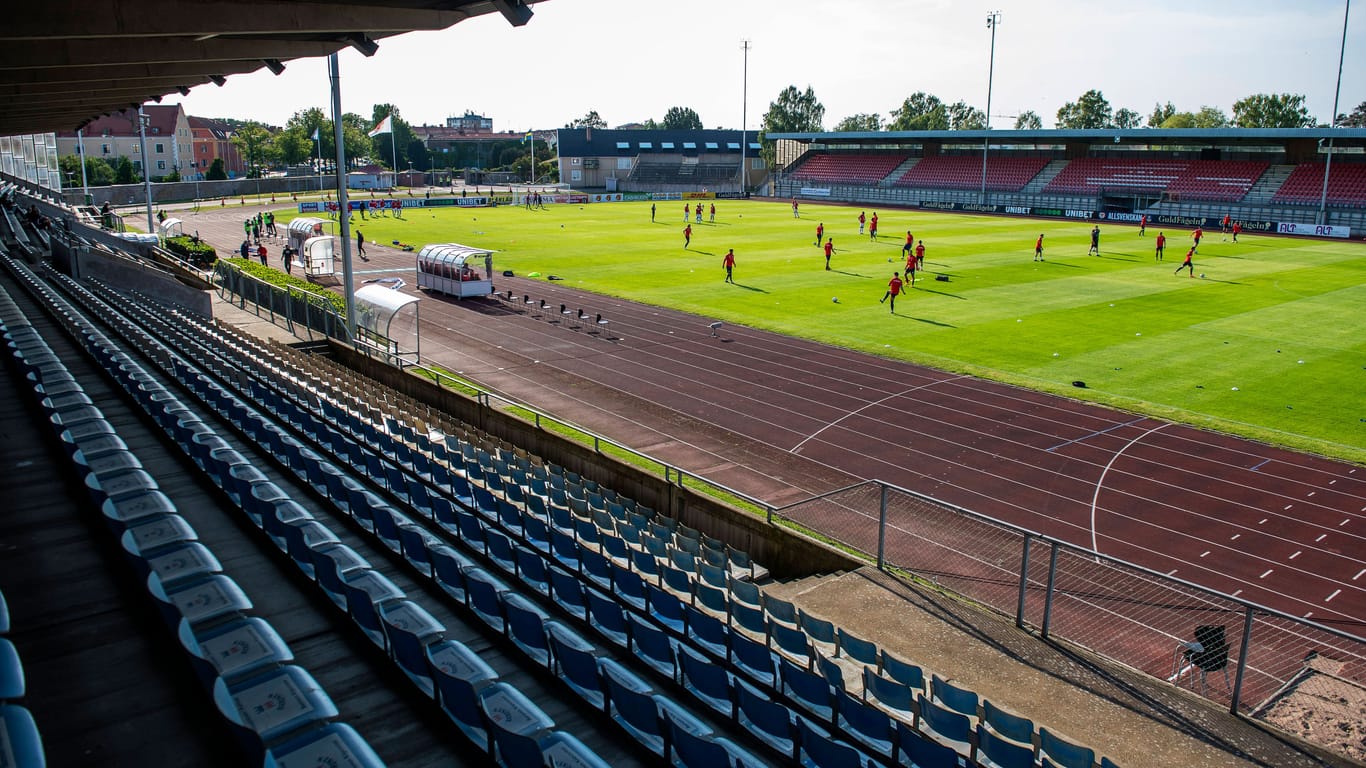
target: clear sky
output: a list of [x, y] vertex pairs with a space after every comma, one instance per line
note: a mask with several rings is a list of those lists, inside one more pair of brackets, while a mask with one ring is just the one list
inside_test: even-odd
[[[457, 24], [446, 31], [385, 38], [372, 58], [348, 48], [340, 57], [343, 110], [369, 115], [375, 103], [394, 103], [411, 124], [439, 124], [468, 110], [489, 117], [500, 132], [558, 128], [594, 109], [611, 126], [662, 118], [670, 106], [692, 108], [707, 128], [740, 128], [745, 65], [740, 41], [750, 40], [746, 128], [757, 129], [770, 103], [788, 86], [811, 87], [824, 108], [827, 130], [849, 115], [878, 112], [885, 122], [909, 94], [923, 90], [948, 103], [962, 100], [980, 109], [985, 107], [991, 42], [985, 15], [998, 9], [991, 127], [1012, 128], [1014, 115], [1033, 109], [1050, 128], [1060, 107], [1092, 88], [1101, 90], [1113, 108], [1127, 107], [1146, 117], [1160, 101], [1186, 112], [1213, 105], [1231, 116], [1234, 101], [1254, 93], [1303, 93], [1310, 113], [1325, 124], [1331, 117], [1343, 27], [1344, 0], [1157, 0], [1129, 3], [1077, 0], [1000, 0], [989, 5], [955, 0], [687, 0], [550, 0], [535, 4], [531, 22], [515, 29], [497, 13]], [[262, 72], [228, 77], [227, 86], [199, 85], [182, 101], [191, 115], [253, 119], [280, 126], [297, 110], [316, 106], [330, 112], [326, 59], [292, 60], [281, 77]], [[1366, 99], [1366, 3], [1360, 3], [1349, 24], [1339, 112], [1348, 113]]]

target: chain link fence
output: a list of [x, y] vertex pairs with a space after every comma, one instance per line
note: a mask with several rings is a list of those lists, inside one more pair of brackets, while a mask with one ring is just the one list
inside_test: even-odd
[[774, 510], [770, 514], [874, 558], [880, 569], [905, 572], [1005, 614], [1044, 637], [1066, 641], [1173, 684], [1186, 687], [1241, 714], [1262, 720], [1359, 760], [1366, 755], [1366, 639], [1256, 605], [1119, 560], [1018, 528], [892, 485], [870, 481]]

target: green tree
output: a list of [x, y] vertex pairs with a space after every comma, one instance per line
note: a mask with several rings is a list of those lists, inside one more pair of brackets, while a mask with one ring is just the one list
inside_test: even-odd
[[854, 132], [877, 131], [882, 130], [882, 121], [880, 115], [876, 113], [860, 113], [843, 118], [832, 130], [836, 132]]
[[1154, 109], [1147, 119], [1147, 126], [1152, 128], [1167, 127], [1163, 124], [1169, 119], [1175, 115], [1177, 111], [1173, 104], [1169, 101], [1164, 105], [1160, 104], [1156, 104]]
[[584, 117], [576, 119], [567, 124], [565, 127], [573, 129], [580, 128], [592, 128], [605, 129], [607, 125], [606, 121], [601, 118], [596, 110], [590, 110]]
[[1348, 115], [1339, 114], [1335, 123], [1340, 127], [1352, 127], [1359, 128], [1366, 127], [1366, 102], [1362, 102]]
[[891, 120], [888, 125], [888, 130], [898, 131], [913, 130], [947, 130], [950, 126], [948, 110], [938, 97], [921, 91], [913, 94], [904, 100], [902, 106], [891, 111]]
[[1017, 130], [1038, 130], [1042, 129], [1042, 124], [1041, 119], [1038, 114], [1031, 110], [1026, 110], [1016, 117], [1014, 128]]
[[1142, 117], [1135, 111], [1126, 108], [1122, 108], [1114, 112], [1112, 120], [1113, 127], [1121, 129], [1132, 129], [1141, 127], [1142, 121]]
[[293, 126], [285, 129], [274, 137], [274, 146], [280, 160], [289, 165], [294, 165], [305, 162], [313, 155], [313, 143], [303, 126]]
[[701, 130], [704, 126], [698, 114], [690, 108], [682, 107], [670, 107], [665, 114], [662, 123], [663, 129], [676, 130]]
[[115, 169], [110, 163], [102, 158], [86, 158], [86, 164], [87, 182], [93, 186], [107, 186], [114, 183]]
[[316, 156], [318, 152], [318, 147], [313, 141], [314, 130], [318, 132], [322, 156], [326, 158], [335, 157], [335, 141], [332, 121], [321, 108], [314, 107], [296, 112], [287, 122], [285, 127], [287, 131], [299, 130], [308, 143], [309, 154]]
[[[789, 84], [770, 105], [761, 123], [761, 135], [765, 137], [770, 133], [807, 132], [817, 132], [822, 130], [825, 107], [820, 102], [809, 85], [804, 92]], [[775, 144], [764, 137], [761, 141], [760, 156], [769, 167], [774, 167]]]
[[223, 159], [215, 157], [205, 175], [205, 179], [210, 181], [219, 180], [226, 180], [228, 177]]
[[980, 130], [986, 127], [985, 115], [981, 110], [970, 106], [961, 100], [946, 107], [949, 120], [949, 126], [951, 130]]
[[233, 144], [247, 161], [247, 176], [251, 178], [260, 176], [268, 154], [267, 150], [272, 141], [269, 131], [260, 123], [253, 121], [249, 121], [233, 132], [230, 139]]
[[114, 181], [115, 184], [130, 184], [140, 181], [140, 177], [135, 171], [131, 160], [126, 156], [121, 156], [119, 159], [115, 168]]
[[1291, 128], [1312, 127], [1317, 123], [1304, 105], [1305, 96], [1301, 94], [1254, 94], [1235, 102], [1233, 106], [1233, 123], [1239, 128]]
[[1082, 94], [1076, 102], [1068, 102], [1058, 110], [1056, 117], [1056, 127], [1060, 129], [1095, 129], [1112, 127], [1113, 123], [1111, 106], [1099, 90], [1092, 89]]
[[370, 160], [373, 148], [371, 138], [367, 135], [373, 124], [368, 125], [364, 117], [356, 113], [344, 113], [342, 118], [343, 130], [343, 144], [348, 167], [353, 167]]

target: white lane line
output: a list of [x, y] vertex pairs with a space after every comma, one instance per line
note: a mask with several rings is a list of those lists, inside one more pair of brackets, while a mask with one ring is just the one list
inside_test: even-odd
[[1177, 573], [1178, 569], [1172, 569], [1172, 570], [1166, 573], [1166, 575], [1170, 577]]
[[1311, 497], [1315, 495], [1316, 491], [1310, 491], [1307, 495], [1307, 497]]
[[1263, 518], [1257, 523], [1260, 525], [1265, 524], [1268, 520], [1268, 518]]
[[1324, 539], [1326, 538], [1327, 534], [1322, 534], [1315, 539], [1315, 543], [1319, 543], [1320, 542]]
[[845, 414], [821, 427], [789, 449], [789, 453], [797, 453], [805, 444], [818, 436], [823, 432], [835, 426], [844, 420], [860, 414], [868, 410], [876, 407], [886, 402], [932, 386], [962, 379], [965, 375], [958, 375], [945, 379], [932, 381], [890, 394], [880, 400], [863, 405], [856, 409]]
[[1272, 573], [1274, 569], [1268, 569], [1258, 577], [1260, 578], [1258, 579], [1263, 579], [1268, 575]]
[[1287, 511], [1291, 509], [1293, 506], [1293, 504], [1287, 504], [1283, 509], [1283, 511]]
[[1240, 588], [1232, 593], [1231, 597], [1237, 597], [1243, 590]]
[[1090, 525], [1092, 537], [1092, 551], [1098, 551], [1096, 524], [1096, 512], [1099, 494], [1103, 486], [1106, 475], [1117, 460], [1126, 450], [1149, 435], [1171, 425], [1164, 423], [1150, 429], [1132, 439], [1114, 454], [1102, 471], [1097, 481], [1091, 504], [1091, 514]]
[[1242, 534], [1234, 534], [1231, 538], [1230, 540], [1237, 540], [1240, 536]]
[[1364, 574], [1366, 574], [1366, 568], [1362, 568], [1351, 580], [1356, 581]]
[[1339, 528], [1347, 525], [1350, 521], [1350, 519], [1345, 519], [1339, 524]]
[[1302, 552], [1297, 550], [1296, 552], [1291, 555], [1288, 559], [1292, 560], [1298, 557]]
[[1330, 601], [1340, 593], [1342, 589], [1337, 589], [1324, 600], [1325, 603]]
[[1210, 550], [1206, 550], [1208, 551], [1203, 552], [1199, 557], [1203, 558], [1210, 554]]

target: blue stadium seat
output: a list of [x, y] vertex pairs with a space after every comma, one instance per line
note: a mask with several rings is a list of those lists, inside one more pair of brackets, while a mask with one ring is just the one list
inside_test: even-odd
[[799, 704], [809, 714], [823, 722], [834, 722], [834, 706], [831, 688], [823, 676], [815, 674], [793, 664], [784, 657], [778, 660], [779, 677], [783, 694]]
[[736, 723], [756, 738], [784, 755], [795, 758], [798, 742], [795, 719], [791, 710], [782, 704], [772, 701], [770, 697], [742, 681], [737, 681], [734, 689], [736, 705]]
[[41, 768], [47, 764], [40, 732], [30, 712], [25, 708], [16, 704], [2, 704], [0, 708], [0, 754], [12, 756], [14, 768]]
[[898, 681], [888, 679], [865, 667], [863, 673], [863, 692], [864, 700], [879, 707], [897, 719], [913, 725], [915, 720], [915, 696], [918, 691]]
[[608, 763], [570, 733], [556, 730], [541, 740], [540, 745], [544, 764], [556, 768], [610, 768]]
[[548, 614], [527, 598], [514, 592], [508, 592], [503, 599], [503, 607], [506, 621], [508, 637], [537, 664], [547, 668], [551, 667], [551, 657], [547, 637], [547, 624], [551, 623]]
[[268, 749], [264, 759], [264, 768], [290, 768], [294, 766], [344, 766], [348, 768], [384, 768], [384, 763], [365, 740], [351, 727], [343, 723], [330, 723], [322, 727], [304, 732]]
[[182, 647], [190, 654], [198, 675], [206, 687], [210, 687], [214, 679], [222, 678], [228, 681], [247, 676], [266, 668], [290, 663], [293, 659], [291, 651], [285, 642], [268, 622], [256, 617], [235, 617], [223, 623], [214, 624], [197, 630], [187, 621], [181, 621], [177, 634]]
[[490, 573], [480, 568], [475, 568], [466, 572], [466, 585], [469, 597], [469, 606], [482, 620], [497, 632], [502, 633], [506, 631], [506, 618], [503, 611], [503, 596], [510, 591], [509, 587]]
[[106, 523], [116, 534], [120, 534], [129, 527], [148, 521], [152, 518], [175, 514], [177, 510], [172, 501], [161, 490], [148, 490], [135, 494], [126, 494], [116, 498], [106, 499], [101, 506], [101, 513]]
[[1057, 735], [1046, 727], [1038, 728], [1039, 745], [1038, 754], [1041, 759], [1052, 763], [1060, 768], [1089, 768], [1095, 764], [1096, 758], [1094, 750], [1074, 743]]
[[493, 748], [491, 753], [503, 768], [520, 768], [524, 766], [535, 766], [542, 763], [539, 738], [554, 727], [554, 720], [516, 688], [506, 682], [495, 682], [481, 689], [478, 694], [480, 708], [488, 724]]
[[972, 736], [972, 723], [965, 715], [939, 706], [923, 695], [917, 695], [917, 716], [916, 729], [923, 735], [953, 750], [964, 757], [971, 759], [973, 751]]
[[864, 768], [865, 762], [857, 749], [850, 745], [837, 740], [826, 730], [802, 718], [798, 718], [798, 727], [799, 741], [798, 758], [806, 768]]
[[757, 641], [745, 634], [732, 629], [729, 643], [730, 647], [729, 661], [751, 681], [767, 689], [775, 689], [778, 683], [777, 674], [777, 657], [765, 644]]
[[847, 659], [855, 663], [876, 669], [879, 667], [880, 654], [875, 643], [863, 639], [849, 633], [842, 628], [838, 628], [836, 632], [838, 648], [837, 658]]
[[413, 683], [427, 696], [435, 698], [435, 682], [427, 662], [427, 648], [443, 640], [445, 627], [418, 603], [405, 599], [384, 602], [379, 608], [379, 616], [392, 658]]
[[733, 694], [733, 680], [722, 665], [718, 665], [685, 647], [678, 649], [678, 679], [685, 689], [700, 701], [730, 720], [735, 717], [735, 704]]
[[884, 675], [907, 686], [915, 693], [927, 692], [923, 670], [920, 666], [902, 660], [889, 653], [884, 649], [881, 653], [881, 670]]
[[0, 638], [0, 700], [10, 700], [22, 698], [25, 694], [25, 677], [23, 665], [17, 650], [12, 641], [6, 638]]
[[608, 714], [640, 743], [657, 756], [665, 756], [666, 737], [665, 716], [678, 727], [696, 735], [709, 735], [713, 730], [670, 699], [659, 694], [647, 683], [636, 675], [624, 676], [622, 667], [604, 665], [602, 669], [608, 692]]
[[597, 711], [606, 711], [606, 690], [599, 668], [594, 646], [575, 632], [561, 625], [554, 625], [548, 632], [554, 668], [560, 679], [568, 685]]
[[1033, 749], [1035, 728], [1033, 722], [1027, 718], [1012, 713], [997, 706], [987, 699], [982, 699], [982, 726], [1007, 739]]
[[669, 738], [669, 748], [671, 764], [680, 768], [714, 768], [718, 766], [763, 766], [768, 762], [725, 737], [704, 736], [695, 734], [685, 727], [679, 727], [667, 713], [665, 717]]
[[621, 605], [613, 600], [600, 594], [595, 590], [586, 590], [589, 613], [589, 625], [605, 638], [622, 649], [629, 648], [629, 638], [625, 612]]
[[835, 626], [832, 622], [816, 617], [808, 613], [803, 609], [798, 609], [797, 616], [797, 626], [803, 630], [819, 652], [828, 656], [834, 656], [837, 651], [837, 638]]
[[711, 655], [714, 661], [728, 659], [730, 639], [732, 634], [730, 627], [721, 620], [692, 606], [683, 606], [683, 617], [686, 624], [686, 635], [692, 645]]
[[215, 574], [200, 578], [183, 581], [163, 587], [157, 575], [153, 574], [148, 577], [148, 590], [157, 601], [169, 626], [176, 629], [182, 618], [192, 624], [210, 621], [235, 613], [245, 612], [251, 609], [252, 605], [235, 581], [221, 574]]
[[684, 611], [685, 607], [677, 597], [671, 593], [652, 585], [646, 585], [646, 606], [651, 618], [676, 636], [681, 636], [686, 633], [687, 627]]
[[550, 594], [557, 604], [577, 619], [588, 620], [589, 610], [588, 599], [582, 583], [574, 576], [556, 567], [552, 567], [548, 569], [551, 590]]
[[731, 601], [730, 606], [730, 619], [732, 628], [752, 638], [768, 644], [768, 622], [762, 610], [743, 602]]
[[213, 697], [218, 710], [235, 726], [239, 736], [259, 760], [263, 757], [265, 744], [306, 728], [317, 727], [337, 716], [338, 710], [313, 677], [300, 667], [289, 665], [230, 683], [222, 678], [214, 682]]
[[453, 640], [446, 640], [427, 648], [429, 663], [437, 683], [438, 699], [441, 708], [472, 742], [487, 752], [489, 736], [478, 699], [478, 690], [497, 680], [498, 674], [473, 651], [463, 644]]
[[541, 595], [550, 596], [550, 579], [545, 559], [533, 549], [520, 545], [514, 545], [514, 555], [516, 566], [516, 576], [524, 584]]
[[637, 659], [649, 666], [661, 675], [673, 680], [677, 679], [678, 673], [675, 643], [665, 631], [636, 615], [627, 614], [628, 633], [632, 651]]
[[430, 548], [439, 541], [432, 537], [421, 527], [410, 523], [406, 523], [399, 526], [399, 537], [404, 558], [422, 573], [425, 578], [434, 578], [434, 568], [431, 561]]
[[837, 690], [835, 694], [837, 715], [835, 725], [837, 731], [848, 736], [865, 749], [888, 760], [894, 759], [895, 753], [895, 733], [892, 720], [886, 713], [851, 696], [843, 690]]
[[975, 691], [950, 683], [936, 674], [931, 677], [931, 700], [938, 704], [967, 717], [975, 727], [979, 714], [979, 698]]
[[161, 549], [155, 554], [145, 559], [150, 573], [156, 573], [163, 585], [171, 585], [178, 581], [222, 572], [221, 565], [209, 549], [197, 542], [187, 542]]
[[386, 603], [404, 598], [404, 592], [385, 576], [377, 571], [369, 568], [349, 572], [343, 576], [343, 588], [347, 597], [347, 610], [352, 619], [376, 646], [387, 651], [387, 639], [379, 614], [380, 607]]
[[334, 533], [319, 521], [309, 519], [295, 522], [284, 525], [285, 538], [287, 551], [301, 571], [310, 578], [316, 579], [312, 553], [314, 549], [319, 549], [331, 545], [339, 545], [340, 541]]
[[315, 578], [326, 594], [338, 608], [345, 610], [347, 606], [347, 597], [344, 580], [346, 574], [369, 567], [369, 562], [347, 545], [329, 544], [321, 548], [314, 548], [311, 552]]
[[805, 633], [800, 630], [781, 622], [770, 620], [768, 624], [768, 631], [770, 647], [789, 661], [806, 670], [811, 670], [814, 665], [815, 654]]
[[916, 768], [959, 768], [961, 761], [959, 753], [952, 748], [924, 736], [903, 722], [897, 721], [896, 726], [897, 735], [898, 765], [904, 765], [908, 763]]
[[984, 768], [1035, 768], [1034, 751], [1010, 740], [980, 724], [976, 730], [977, 742], [976, 761]]
[[429, 549], [429, 555], [433, 564], [436, 579], [439, 586], [448, 594], [462, 604], [466, 604], [468, 600], [466, 573], [478, 567], [474, 561], [456, 550], [444, 544], [439, 544]]

